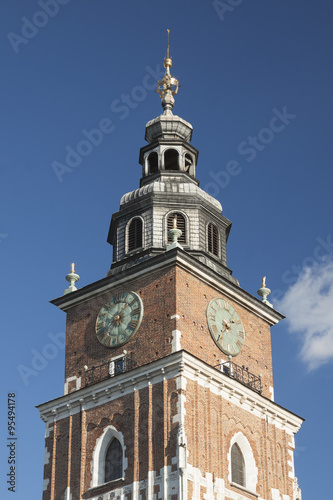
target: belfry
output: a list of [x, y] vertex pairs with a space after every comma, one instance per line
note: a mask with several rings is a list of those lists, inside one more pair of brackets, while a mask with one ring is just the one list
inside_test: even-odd
[[113, 213], [107, 241], [113, 246], [112, 265], [105, 278], [79, 289], [75, 285], [79, 278], [73, 267], [66, 278], [70, 285], [62, 296], [51, 302], [67, 313], [64, 396], [37, 406], [46, 427], [43, 500], [226, 500], [302, 500], [294, 468], [294, 438], [303, 420], [274, 401], [270, 328], [284, 317], [266, 300], [270, 292], [264, 280], [258, 292], [262, 300], [243, 290], [227, 265], [227, 244], [231, 223], [222, 213], [221, 203], [201, 189], [197, 177], [198, 150], [191, 145], [192, 125], [172, 113], [180, 83], [171, 74], [172, 63], [168, 32], [167, 52], [164, 60], [165, 74], [157, 87], [164, 113], [147, 123], [145, 137], [148, 144], [141, 148], [139, 157], [142, 173], [139, 188], [121, 197], [119, 212]]

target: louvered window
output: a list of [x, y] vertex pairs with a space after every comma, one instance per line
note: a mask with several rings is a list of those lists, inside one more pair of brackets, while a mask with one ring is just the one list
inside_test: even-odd
[[231, 472], [232, 482], [244, 487], [246, 486], [245, 481], [245, 464], [244, 460], [243, 455], [240, 448], [236, 442], [231, 449]]
[[107, 450], [105, 461], [105, 483], [122, 477], [122, 447], [118, 439], [113, 438]]
[[[179, 213], [173, 213], [168, 216], [167, 225], [167, 229], [168, 231], [173, 228], [173, 222], [176, 216], [177, 226], [177, 228], [181, 230], [182, 234], [178, 240], [179, 244], [186, 244], [186, 228], [185, 219], [183, 215]], [[169, 232], [168, 234], [168, 242], [171, 242], [172, 240], [169, 235]]]
[[138, 248], [142, 248], [142, 220], [139, 218], [134, 218], [130, 223], [128, 230], [128, 251], [130, 252]]
[[216, 227], [216, 226], [211, 223], [208, 226], [208, 251], [213, 254], [213, 255], [218, 256], [218, 250], [219, 252], [218, 243], [218, 231]]

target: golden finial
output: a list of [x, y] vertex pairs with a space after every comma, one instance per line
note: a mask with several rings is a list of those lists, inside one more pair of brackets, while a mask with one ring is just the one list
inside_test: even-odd
[[171, 30], [167, 29], [167, 50], [166, 55], [164, 61], [164, 66], [165, 68], [173, 66], [172, 65], [172, 60], [170, 56], [170, 48], [169, 37], [170, 31]]
[[173, 220], [173, 229], [177, 229], [177, 217], [175, 216]]
[[266, 286], [266, 276], [262, 277], [262, 288], [265, 288]]
[[75, 263], [71, 263], [71, 273], [75, 273]]
[[163, 63], [166, 70], [163, 78], [157, 85], [157, 90], [162, 100], [162, 105], [164, 109], [164, 114], [172, 114], [172, 109], [174, 104], [174, 100], [173, 96], [178, 93], [179, 87], [179, 83], [177, 79], [171, 76], [170, 69], [172, 66], [172, 60], [170, 56], [170, 38], [169, 40], [170, 31], [171, 30], [167, 29], [167, 50], [165, 58]]

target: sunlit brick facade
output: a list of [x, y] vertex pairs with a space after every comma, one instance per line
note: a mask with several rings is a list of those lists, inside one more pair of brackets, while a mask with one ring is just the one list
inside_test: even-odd
[[[275, 500], [302, 500], [294, 469], [294, 437], [301, 425], [302, 419], [274, 402], [270, 328], [284, 317], [266, 301], [262, 301], [243, 290], [227, 265], [226, 246], [231, 224], [223, 215], [220, 203], [199, 188], [196, 176], [197, 150], [190, 145], [192, 126], [172, 113], [175, 82], [169, 80], [171, 63], [168, 53], [165, 61], [166, 75], [160, 89], [164, 114], [147, 124], [146, 137], [148, 145], [141, 149], [142, 178], [139, 189], [123, 196], [119, 210], [112, 218], [108, 240], [114, 247], [112, 267], [104, 279], [55, 299], [53, 303], [67, 314], [64, 396], [38, 406], [46, 426], [43, 500], [201, 500], [248, 499]], [[216, 298], [221, 305], [209, 313]], [[182, 244], [177, 221], [182, 223]], [[170, 215], [175, 222], [170, 231]], [[129, 226], [135, 217], [140, 221]]]

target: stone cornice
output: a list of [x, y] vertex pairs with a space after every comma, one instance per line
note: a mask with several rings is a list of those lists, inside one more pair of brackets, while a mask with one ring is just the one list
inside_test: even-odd
[[91, 299], [91, 298], [124, 286], [129, 287], [132, 281], [151, 273], [176, 265], [195, 276], [202, 281], [215, 288], [217, 292], [225, 295], [272, 325], [277, 323], [284, 318], [283, 314], [268, 306], [252, 295], [197, 260], [180, 248], [179, 247], [141, 262], [127, 272], [123, 270], [110, 277], [97, 281], [78, 290], [53, 300], [50, 302], [64, 311], [76, 305]]
[[195, 382], [243, 409], [292, 435], [298, 431], [302, 423], [303, 419], [245, 386], [236, 380], [229, 377], [217, 369], [212, 367], [185, 351], [179, 351], [166, 357], [124, 373], [37, 406], [41, 417], [44, 422], [49, 422], [62, 419], [77, 413], [83, 410], [87, 411], [93, 408], [132, 393], [149, 385], [158, 383], [165, 379], [176, 378], [180, 375]]
[[221, 293], [238, 303], [272, 325], [284, 318], [282, 314], [261, 302], [261, 301], [247, 292], [237, 285], [200, 262], [179, 247], [151, 258], [139, 263], [135, 266], [131, 267], [130, 271], [122, 270], [110, 277], [105, 278], [84, 287], [76, 291], [58, 298], [51, 301], [56, 306], [65, 311], [70, 308], [86, 301], [101, 294], [108, 292], [123, 286], [129, 287], [132, 281], [151, 273], [176, 265], [195, 276], [202, 281], [215, 288], [217, 293]]
[[295, 434], [299, 429], [304, 419], [265, 397], [245, 386], [239, 382], [216, 369], [208, 365], [199, 359], [185, 351], [184, 352], [184, 371], [183, 375], [187, 378], [197, 382], [204, 387], [209, 388], [214, 393], [221, 396], [225, 399], [260, 418], [264, 419], [269, 423], [275, 425], [276, 427], [284, 430], [290, 434]]

